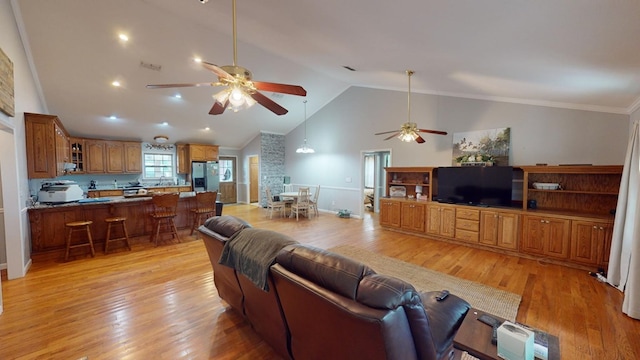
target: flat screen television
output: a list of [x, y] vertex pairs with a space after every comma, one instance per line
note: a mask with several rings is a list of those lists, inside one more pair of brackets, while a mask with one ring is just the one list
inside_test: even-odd
[[512, 188], [513, 168], [509, 166], [491, 166], [489, 167], [439, 167], [437, 170], [437, 195], [436, 200], [441, 202], [473, 205], [482, 206], [512, 206]]

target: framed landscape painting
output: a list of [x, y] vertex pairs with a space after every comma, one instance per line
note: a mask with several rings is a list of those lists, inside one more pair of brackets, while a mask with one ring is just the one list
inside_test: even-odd
[[499, 128], [495, 129], [482, 130], [454, 133], [453, 138], [452, 165], [457, 166], [509, 166], [510, 128]]
[[0, 48], [0, 110], [12, 117], [15, 116], [14, 99], [14, 87], [13, 64], [6, 54]]

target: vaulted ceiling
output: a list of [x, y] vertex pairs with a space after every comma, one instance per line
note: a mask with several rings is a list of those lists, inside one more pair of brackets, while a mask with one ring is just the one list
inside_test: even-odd
[[[357, 86], [406, 91], [406, 69], [413, 69], [412, 92], [417, 92], [622, 113], [628, 113], [638, 107], [640, 96], [640, 1], [555, 0], [517, 1], [483, 0], [398, 0], [393, 2], [284, 0], [237, 0], [238, 64], [253, 71], [254, 80], [301, 85], [307, 90], [309, 117], [350, 86]], [[264, 93], [290, 111], [280, 117], [258, 105], [243, 111], [215, 116], [208, 115], [218, 88], [146, 89], [147, 84], [217, 81], [216, 76], [192, 61], [196, 56], [218, 65], [232, 65], [232, 0], [107, 0], [12, 0], [21, 16], [17, 18], [49, 112], [58, 115], [73, 136], [151, 140], [155, 135], [167, 134], [171, 141], [208, 142], [239, 149], [262, 131], [286, 134], [304, 121], [303, 97]], [[120, 32], [130, 37], [126, 43], [118, 38]], [[121, 87], [111, 86], [113, 80], [120, 81]]]

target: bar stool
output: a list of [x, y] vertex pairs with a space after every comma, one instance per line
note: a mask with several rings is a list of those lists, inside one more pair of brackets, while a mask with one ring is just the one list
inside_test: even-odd
[[205, 192], [200, 192], [196, 193], [195, 208], [190, 210], [193, 214], [194, 220], [192, 224], [191, 233], [190, 235], [193, 235], [194, 231], [201, 225], [203, 216], [206, 219], [212, 216], [216, 216], [216, 207], [217, 191], [207, 191]]
[[[119, 241], [124, 241], [128, 249], [131, 250], [127, 229], [125, 223], [127, 219], [126, 217], [112, 217], [110, 218], [106, 218], [105, 221], [107, 224], [107, 234], [105, 240], [105, 245], [104, 249], [105, 255], [108, 251], [108, 247], [109, 243]], [[122, 230], [123, 237], [113, 238], [112, 240], [111, 236], [112, 226], [114, 225], [120, 225]]]
[[[66, 248], [64, 260], [65, 262], [68, 260], [70, 249], [75, 248], [87, 246], [90, 246], [91, 256], [95, 258], [95, 252], [91, 235], [90, 226], [93, 222], [91, 221], [75, 221], [64, 224], [69, 229], [66, 244]], [[87, 238], [87, 242], [79, 243], [71, 245], [72, 234], [78, 231], [86, 231]]]
[[153, 221], [153, 230], [151, 234], [150, 241], [154, 242], [157, 247], [162, 225], [165, 224], [165, 230], [169, 230], [173, 236], [180, 242], [180, 241], [174, 221], [174, 219], [177, 215], [177, 209], [179, 198], [179, 193], [166, 193], [162, 194], [159, 194], [152, 197], [153, 210], [150, 215]]

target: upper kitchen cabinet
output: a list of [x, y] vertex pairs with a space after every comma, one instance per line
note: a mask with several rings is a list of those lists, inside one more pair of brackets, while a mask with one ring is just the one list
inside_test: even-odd
[[142, 150], [141, 143], [137, 142], [125, 142], [124, 145], [125, 160], [125, 164], [124, 173], [142, 173]]
[[218, 146], [214, 145], [189, 144], [189, 156], [191, 161], [218, 161]]
[[184, 144], [176, 144], [177, 151], [177, 174], [188, 174], [190, 171], [190, 165], [188, 159], [189, 158], [188, 153], [188, 145]]
[[69, 140], [69, 136], [57, 116], [40, 114], [25, 113], [25, 131], [28, 174], [29, 178], [50, 178], [65, 175], [65, 163], [69, 163], [70, 151]]
[[86, 172], [90, 174], [109, 174], [138, 173], [142, 173], [142, 156], [141, 143], [135, 142], [129, 142], [110, 140], [112, 141], [105, 140], [85, 139], [86, 155], [87, 159]]

